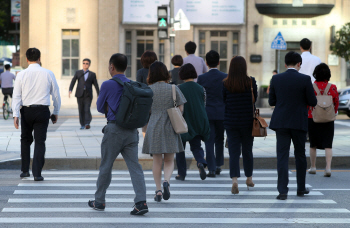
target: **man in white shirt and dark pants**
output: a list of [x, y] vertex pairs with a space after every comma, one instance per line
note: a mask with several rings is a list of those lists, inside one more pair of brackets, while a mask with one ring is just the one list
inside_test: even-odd
[[51, 71], [41, 67], [40, 65], [40, 51], [35, 48], [29, 48], [26, 53], [28, 68], [20, 72], [16, 77], [13, 95], [13, 100], [12, 104], [15, 128], [19, 129], [19, 117], [21, 112], [21, 160], [22, 164], [21, 169], [22, 173], [19, 177], [29, 177], [30, 153], [30, 147], [33, 141], [33, 136], [32, 132], [34, 131], [35, 147], [32, 168], [32, 172], [35, 181], [42, 181], [45, 179], [40, 175], [45, 162], [45, 143], [50, 116], [50, 112], [49, 108], [50, 104], [50, 94], [52, 97], [54, 108], [52, 120], [53, 124], [57, 122], [59, 112], [61, 104], [61, 100], [58, 85], [54, 75]]
[[311, 47], [311, 42], [309, 39], [305, 38], [300, 41], [300, 49], [302, 53], [301, 55], [302, 59], [302, 64], [300, 69], [299, 72], [300, 73], [310, 76], [311, 78], [312, 84], [315, 80], [315, 78], [313, 76], [313, 74], [315, 67], [321, 63], [321, 61], [319, 57], [315, 56], [310, 53]]

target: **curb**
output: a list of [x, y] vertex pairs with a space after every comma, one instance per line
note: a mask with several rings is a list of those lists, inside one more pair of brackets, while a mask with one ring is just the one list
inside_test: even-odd
[[[50, 170], [54, 169], [61, 170], [98, 170], [101, 160], [98, 156], [94, 158], [46, 158], [45, 161], [44, 170]], [[254, 169], [277, 169], [277, 157], [255, 157], [254, 160]], [[348, 169], [350, 162], [350, 156], [337, 156], [332, 158], [332, 169]], [[21, 159], [13, 159], [1, 162], [0, 163], [0, 169], [14, 169], [21, 170]], [[127, 170], [126, 162], [122, 159], [116, 159], [113, 166], [113, 170]], [[139, 159], [139, 162], [142, 166], [143, 170], [152, 170], [153, 159]], [[197, 166], [196, 161], [192, 158], [187, 158], [187, 166], [189, 170], [197, 170]], [[326, 165], [325, 158], [320, 156], [317, 160], [317, 166], [323, 169]], [[295, 169], [295, 161], [294, 157], [289, 157], [289, 169]], [[225, 158], [224, 161], [223, 169], [229, 169], [229, 158]], [[240, 168], [243, 169], [242, 159], [240, 159]], [[307, 162], [309, 163], [309, 158], [307, 158]], [[177, 169], [176, 164], [175, 165], [175, 169]]]

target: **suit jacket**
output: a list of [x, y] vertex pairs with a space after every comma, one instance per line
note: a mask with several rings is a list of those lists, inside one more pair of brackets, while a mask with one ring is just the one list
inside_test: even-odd
[[94, 72], [90, 71], [89, 72], [87, 80], [85, 81], [84, 75], [84, 71], [82, 70], [77, 70], [72, 80], [70, 85], [69, 90], [72, 91], [77, 80], [78, 80], [78, 82], [77, 87], [75, 95], [77, 97], [82, 97], [84, 92], [84, 88], [85, 86], [86, 90], [91, 98], [92, 99], [93, 98], [92, 85], [93, 83], [94, 85], [98, 96], [99, 94], [99, 86], [96, 78], [96, 74]]
[[225, 105], [224, 102], [222, 89], [223, 91], [223, 81], [227, 76], [228, 75], [216, 69], [212, 69], [205, 73], [203, 74], [198, 77], [198, 79], [197, 83], [201, 85], [205, 88], [207, 97], [206, 104], [206, 109], [209, 121], [210, 120], [224, 120]]
[[288, 69], [286, 72], [273, 76], [270, 87], [269, 100], [269, 104], [275, 107], [270, 124], [270, 128], [274, 130], [284, 128], [307, 131], [308, 127], [308, 106], [316, 107], [317, 101], [310, 78], [309, 76], [300, 73], [293, 69]]

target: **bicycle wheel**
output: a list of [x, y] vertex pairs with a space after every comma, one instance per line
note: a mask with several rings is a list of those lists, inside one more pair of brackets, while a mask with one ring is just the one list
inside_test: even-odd
[[9, 109], [9, 103], [8, 102], [4, 102], [3, 107], [3, 116], [6, 121], [8, 119], [10, 114]]

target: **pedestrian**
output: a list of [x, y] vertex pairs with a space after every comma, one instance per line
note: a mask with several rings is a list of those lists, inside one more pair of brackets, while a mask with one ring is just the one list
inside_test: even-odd
[[[101, 145], [101, 162], [99, 170], [99, 175], [97, 181], [97, 189], [95, 193], [95, 200], [89, 200], [88, 205], [96, 210], [105, 210], [105, 197], [106, 191], [111, 182], [112, 176], [112, 170], [113, 164], [118, 155], [121, 153], [127, 165], [130, 175], [134, 191], [136, 195], [134, 199], [135, 204], [133, 209], [129, 214], [136, 215], [141, 215], [148, 212], [148, 207], [146, 201], [146, 189], [144, 177], [144, 174], [138, 160], [138, 146], [139, 138], [137, 129], [129, 129], [121, 127], [116, 124], [116, 118], [114, 112], [118, 111], [123, 91], [123, 86], [112, 80], [108, 80], [102, 83], [100, 96], [98, 97], [97, 104], [97, 108], [99, 112], [105, 114], [107, 119], [107, 124], [102, 130], [104, 134]], [[112, 77], [119, 79], [123, 82], [129, 82], [130, 80], [124, 75], [127, 68], [127, 58], [125, 55], [117, 53], [112, 55], [109, 61], [109, 72]]]
[[299, 73], [304, 74], [310, 76], [312, 83], [315, 81], [313, 74], [315, 67], [321, 63], [321, 62], [320, 58], [311, 54], [311, 42], [309, 39], [305, 38], [300, 41], [300, 49], [302, 53], [301, 55], [302, 61], [302, 63]]
[[170, 84], [172, 84], [179, 85], [184, 83], [184, 81], [180, 79], [179, 74], [180, 68], [183, 64], [183, 59], [181, 55], [176, 55], [172, 58], [171, 62], [174, 66], [174, 69], [170, 70], [169, 72], [171, 79]]
[[46, 148], [45, 144], [50, 116], [50, 112], [49, 108], [50, 104], [50, 94], [52, 97], [54, 109], [53, 114], [51, 117], [53, 123], [57, 122], [59, 112], [61, 104], [61, 99], [57, 82], [54, 74], [50, 71], [40, 66], [41, 52], [36, 48], [29, 48], [26, 52], [26, 57], [28, 65], [28, 68], [18, 73], [15, 82], [12, 104], [14, 121], [14, 125], [17, 130], [19, 127], [19, 118], [21, 113], [21, 173], [20, 177], [29, 177], [30, 155], [30, 147], [33, 142], [33, 130], [35, 143], [32, 169], [32, 173], [34, 177], [34, 181], [43, 181], [44, 179], [41, 174], [45, 161], [45, 154]]
[[[160, 202], [162, 198], [167, 201], [170, 197], [170, 179], [174, 169], [174, 154], [180, 152], [184, 151], [181, 136], [175, 132], [168, 116], [167, 109], [174, 108], [174, 103], [172, 95], [172, 85], [168, 84], [170, 76], [166, 67], [162, 62], [157, 61], [150, 65], [148, 80], [147, 80], [154, 94], [153, 98], [153, 102], [151, 110], [151, 116], [148, 125], [142, 151], [143, 154], [149, 154], [153, 155], [153, 166], [152, 170], [154, 179], [156, 186], [156, 190], [155, 201]], [[176, 103], [179, 109], [183, 112], [183, 106], [186, 101], [184, 96], [178, 87], [176, 87]], [[163, 160], [164, 162], [164, 169], [163, 194], [161, 189], [162, 169]]]
[[[203, 59], [203, 58], [194, 55], [194, 54], [196, 50], [197, 46], [194, 42], [190, 41], [185, 44], [185, 50], [187, 55], [188, 56], [183, 59], [183, 64], [191, 63], [195, 68], [196, 70], [197, 75], [202, 75], [202, 74], [207, 72], [207, 67]], [[197, 78], [193, 81], [197, 82]]]
[[298, 72], [302, 63], [302, 58], [298, 53], [291, 51], [286, 54], [285, 59], [286, 72], [276, 75], [272, 78], [269, 97], [269, 102], [270, 106], [275, 106], [271, 119], [270, 128], [276, 132], [277, 144], [277, 161], [278, 181], [277, 188], [279, 192], [277, 199], [282, 200], [287, 199], [289, 178], [288, 175], [288, 166], [290, 145], [292, 140], [294, 146], [294, 152], [297, 175], [297, 196], [304, 196], [304, 194], [309, 194], [309, 189], [305, 187], [305, 180], [307, 165], [305, 153], [305, 139], [308, 126], [307, 111], [307, 106], [313, 107], [318, 103], [312, 86], [311, 80]]
[[[308, 125], [310, 144], [310, 158], [311, 166], [308, 172], [311, 174], [316, 174], [316, 149], [325, 150], [326, 168], [324, 174], [325, 177], [331, 177], [332, 146], [334, 135], [334, 121], [323, 123], [315, 123], [313, 119], [312, 110], [314, 109], [310, 108], [308, 116]], [[329, 68], [325, 63], [322, 63], [316, 67], [313, 74], [316, 80], [314, 83], [317, 87], [321, 95], [325, 93], [332, 97], [335, 115], [337, 113], [339, 104], [339, 96], [336, 85], [328, 83], [331, 77], [331, 72]], [[314, 94], [317, 95], [316, 89]]]
[[223, 81], [227, 76], [227, 74], [222, 72], [217, 69], [217, 67], [220, 63], [220, 56], [218, 52], [211, 50], [206, 55], [206, 63], [210, 71], [199, 76], [197, 82], [205, 88], [207, 96], [206, 109], [210, 125], [210, 137], [205, 143], [206, 153], [206, 157], [208, 164], [208, 169], [209, 171], [207, 175], [209, 177], [215, 177], [220, 174], [221, 168], [224, 164], [224, 121], [225, 105], [223, 99], [223, 85], [222, 87]]
[[[184, 134], [181, 134], [184, 150], [187, 142], [189, 142], [192, 153], [197, 163], [197, 167], [199, 170], [200, 177], [202, 180], [206, 179], [206, 174], [205, 169], [207, 165], [207, 162], [204, 157], [204, 151], [201, 145], [201, 141], [207, 141], [210, 136], [210, 128], [208, 119], [207, 114], [205, 110], [205, 105], [206, 95], [204, 87], [194, 82], [193, 80], [197, 78], [197, 74], [192, 64], [188, 63], [181, 67], [179, 73], [180, 79], [186, 82], [183, 84], [179, 85], [179, 87], [184, 96], [187, 101], [184, 105], [184, 110], [183, 115], [186, 122], [188, 126], [188, 132]], [[178, 174], [176, 177], [177, 180], [185, 180], [187, 170], [186, 163], [185, 152], [181, 152], [176, 154], [176, 161], [178, 169]]]
[[[228, 149], [229, 147], [230, 176], [232, 180], [232, 185], [231, 194], [239, 194], [238, 183], [238, 179], [240, 176], [240, 169], [239, 162], [240, 156], [242, 153], [244, 170], [245, 176], [247, 177], [246, 182], [247, 187], [254, 187], [254, 184], [252, 180], [253, 170], [253, 156], [252, 151], [254, 139], [252, 135], [253, 118], [255, 107], [255, 102], [258, 96], [257, 91], [257, 85], [254, 77], [249, 77], [247, 73], [247, 65], [245, 59], [240, 56], [236, 56], [231, 59], [228, 75], [223, 84], [223, 99], [225, 104], [224, 121], [224, 125], [227, 135]], [[254, 97], [252, 97], [252, 92], [253, 90]]]
[[[269, 83], [269, 85], [266, 92], [268, 93], [266, 94], [269, 94], [270, 86], [272, 78], [271, 79]], [[279, 71], [275, 70], [271, 73], [273, 73], [272, 77], [277, 74], [279, 73], [277, 72]]]
[[145, 51], [142, 55], [140, 61], [143, 68], [139, 69], [137, 72], [136, 81], [141, 82], [147, 84], [147, 79], [150, 65], [157, 60], [157, 56], [155, 52], [151, 51]]
[[78, 81], [75, 97], [77, 97], [78, 108], [79, 112], [80, 130], [90, 129], [90, 125], [92, 118], [91, 111], [90, 109], [93, 97], [92, 84], [93, 84], [96, 90], [98, 97], [99, 93], [99, 86], [96, 78], [96, 74], [88, 69], [91, 64], [91, 60], [86, 57], [83, 61], [83, 69], [76, 72], [71, 82], [69, 89], [69, 99], [77, 79]]
[[2, 92], [4, 96], [4, 101], [7, 101], [9, 95], [12, 99], [13, 89], [13, 81], [15, 80], [16, 76], [10, 72], [11, 68], [10, 64], [7, 64], [3, 67], [5, 67], [5, 72], [1, 73], [0, 76], [0, 82], [2, 90]]

